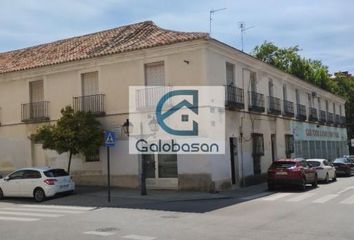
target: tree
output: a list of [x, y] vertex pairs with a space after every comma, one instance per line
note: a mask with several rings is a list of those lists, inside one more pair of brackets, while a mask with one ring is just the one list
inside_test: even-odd
[[73, 155], [81, 153], [85, 156], [95, 154], [97, 150], [103, 143], [103, 130], [99, 121], [97, 121], [92, 113], [88, 112], [75, 111], [69, 106], [68, 106], [61, 110], [62, 117], [54, 124], [50, 124], [39, 127], [33, 137], [34, 141], [43, 144], [43, 149], [49, 149], [54, 150], [59, 154], [66, 152], [69, 152], [69, 158], [67, 171], [70, 173], [71, 160]]
[[255, 47], [251, 54], [261, 61], [265, 62], [274, 66], [279, 69], [295, 76], [318, 86], [328, 91], [333, 92], [337, 91], [337, 86], [333, 79], [330, 76], [327, 66], [323, 65], [321, 61], [317, 60], [308, 59], [304, 58], [299, 55], [300, 48], [297, 46], [286, 48], [280, 48], [270, 42], [265, 41], [262, 45]]

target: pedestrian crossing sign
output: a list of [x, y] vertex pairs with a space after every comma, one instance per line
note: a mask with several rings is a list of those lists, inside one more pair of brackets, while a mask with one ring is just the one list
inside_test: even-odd
[[104, 137], [105, 143], [103, 144], [107, 147], [111, 147], [115, 146], [116, 140], [116, 136], [115, 132], [109, 131], [105, 131], [104, 133]]

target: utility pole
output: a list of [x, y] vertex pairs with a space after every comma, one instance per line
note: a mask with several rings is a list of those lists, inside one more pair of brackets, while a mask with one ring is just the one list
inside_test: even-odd
[[252, 28], [254, 28], [254, 26], [246, 27], [246, 24], [244, 22], [240, 22], [239, 25], [239, 26], [241, 33], [241, 49], [243, 53], [244, 51], [244, 32]]
[[209, 18], [209, 34], [211, 37], [212, 27], [212, 18], [214, 13], [221, 11], [226, 10], [226, 8], [222, 8], [220, 9], [211, 9], [209, 13], [210, 13]]

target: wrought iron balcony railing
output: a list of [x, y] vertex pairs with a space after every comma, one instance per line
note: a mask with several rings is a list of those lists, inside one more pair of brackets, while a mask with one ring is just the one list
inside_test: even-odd
[[329, 113], [328, 111], [327, 116], [327, 124], [330, 125], [334, 123], [334, 117], [333, 113]]
[[286, 100], [283, 100], [284, 110], [283, 115], [286, 116], [290, 117], [294, 117], [294, 103], [290, 101]]
[[249, 100], [249, 110], [252, 111], [259, 112], [263, 112], [265, 111], [264, 102], [264, 95], [256, 92], [250, 91], [249, 92], [249, 96], [248, 94]]
[[225, 85], [225, 106], [230, 109], [243, 109], [244, 107], [244, 93], [243, 89], [231, 85], [227, 85], [226, 87]]
[[335, 117], [335, 125], [340, 126], [341, 124], [341, 119], [339, 114], [336, 114]]
[[319, 123], [323, 124], [326, 123], [326, 119], [327, 121], [326, 116], [326, 112], [322, 110], [320, 110], [319, 113], [320, 113], [319, 116]]
[[93, 95], [74, 97], [73, 100], [73, 107], [75, 111], [91, 112], [92, 114], [99, 115], [105, 115], [104, 104], [104, 99], [105, 95], [103, 94], [95, 94], [97, 95]]
[[317, 109], [312, 107], [310, 107], [309, 110], [310, 110], [309, 113], [309, 121], [318, 121]]
[[21, 121], [24, 122], [37, 122], [48, 121], [49, 119], [48, 108], [49, 102], [47, 101], [42, 101], [38, 102], [35, 102], [23, 104], [21, 106]]
[[298, 120], [305, 121], [307, 119], [306, 110], [306, 106], [301, 104], [297, 104], [297, 112], [296, 117]]
[[280, 115], [281, 113], [281, 102], [280, 98], [272, 97], [274, 96], [269, 96], [268, 99], [269, 106], [268, 107], [268, 113], [271, 114], [276, 115]]

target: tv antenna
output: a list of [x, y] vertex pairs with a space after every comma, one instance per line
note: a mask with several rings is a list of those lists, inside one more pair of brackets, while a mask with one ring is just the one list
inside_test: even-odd
[[221, 11], [226, 10], [226, 8], [221, 8], [219, 9], [211, 9], [209, 13], [210, 13], [209, 18], [209, 34], [211, 37], [212, 27], [212, 18], [214, 13]]
[[246, 27], [246, 23], [244, 22], [239, 22], [239, 26], [241, 33], [241, 49], [243, 53], [244, 51], [244, 32], [245, 32], [250, 29], [253, 28], [254, 28], [254, 26]]

